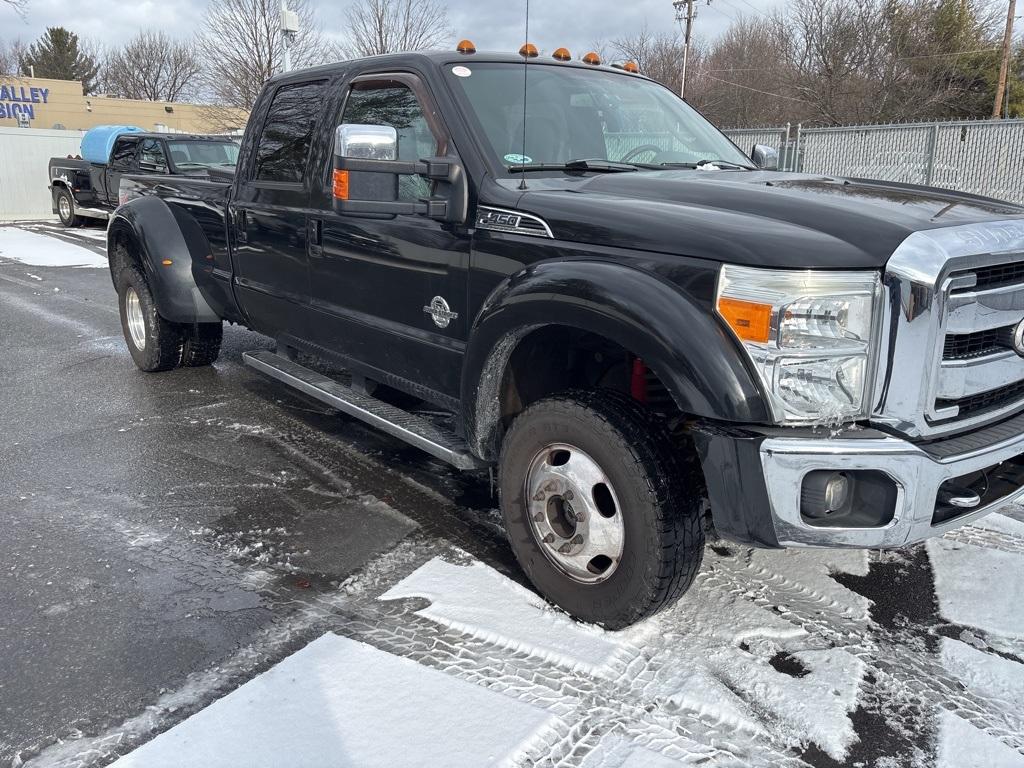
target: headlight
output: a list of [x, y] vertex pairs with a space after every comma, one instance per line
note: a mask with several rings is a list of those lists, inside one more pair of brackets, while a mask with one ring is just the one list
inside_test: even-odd
[[872, 369], [875, 342], [872, 337], [880, 284], [877, 272], [829, 272], [810, 270], [766, 270], [725, 265], [720, 273], [716, 309], [745, 349], [767, 394], [773, 417], [778, 424], [841, 422], [866, 417], [869, 404], [867, 383]]

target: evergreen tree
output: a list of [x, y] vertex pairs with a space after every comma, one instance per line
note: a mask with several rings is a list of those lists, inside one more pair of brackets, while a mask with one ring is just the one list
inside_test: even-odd
[[25, 76], [33, 70], [36, 77], [66, 80], [81, 80], [83, 87], [83, 94], [94, 93], [99, 67], [96, 58], [84, 50], [77, 35], [62, 27], [49, 27], [40, 39], [32, 44], [20, 60], [20, 69]]

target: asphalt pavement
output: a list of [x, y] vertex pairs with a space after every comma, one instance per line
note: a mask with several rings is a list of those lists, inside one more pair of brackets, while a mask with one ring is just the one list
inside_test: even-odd
[[[241, 352], [273, 346], [269, 338], [226, 325], [222, 355], [213, 367], [146, 375], [134, 367], [122, 339], [115, 295], [107, 269], [39, 266], [4, 257], [0, 240], [0, 765], [87, 768], [126, 758], [126, 766], [176, 764], [177, 750], [226, 726], [279, 715], [273, 704], [211, 720], [212, 703], [260, 700], [254, 683], [318, 670], [296, 726], [322, 715], [328, 724], [361, 716], [352, 703], [378, 698], [383, 711], [412, 711], [446, 697], [452, 711], [423, 711], [424, 721], [458, 723], [470, 707], [486, 722], [504, 721], [512, 764], [574, 766], [918, 766], [1024, 766], [1024, 622], [1015, 602], [1024, 572], [1024, 516], [1019, 507], [907, 552], [762, 552], [713, 541], [694, 587], [675, 608], [621, 634], [582, 627], [546, 606], [529, 590], [506, 544], [488, 473], [461, 473], [244, 367]], [[372, 736], [394, 748], [372, 765], [420, 764], [405, 742], [488, 754], [487, 731], [407, 732], [409, 716]], [[242, 759], [262, 735], [237, 731], [221, 753], [205, 752], [203, 765], [233, 765], [334, 764], [314, 759], [292, 763], [267, 744]], [[103, 230], [35, 222], [17, 227], [102, 256]], [[385, 682], [401, 679], [418, 688], [423, 704]], [[536, 724], [526, 736], [511, 729], [514, 722]], [[363, 739], [365, 729], [353, 727], [344, 738]], [[345, 748], [325, 740], [323, 755]]]

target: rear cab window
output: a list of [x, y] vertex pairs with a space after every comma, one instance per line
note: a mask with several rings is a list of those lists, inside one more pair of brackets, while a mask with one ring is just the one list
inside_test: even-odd
[[326, 79], [304, 83], [284, 85], [276, 91], [266, 116], [256, 151], [252, 177], [256, 181], [301, 184], [304, 178], [310, 150], [321, 111], [327, 84]]

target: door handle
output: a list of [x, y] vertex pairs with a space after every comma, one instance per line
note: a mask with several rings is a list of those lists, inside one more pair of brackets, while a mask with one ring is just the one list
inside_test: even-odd
[[309, 218], [307, 226], [308, 252], [310, 256], [318, 257], [322, 255], [323, 251], [323, 220], [318, 218]]
[[248, 239], [247, 234], [247, 211], [243, 209], [237, 212], [236, 217], [236, 234], [237, 242], [242, 243], [247, 243]]

